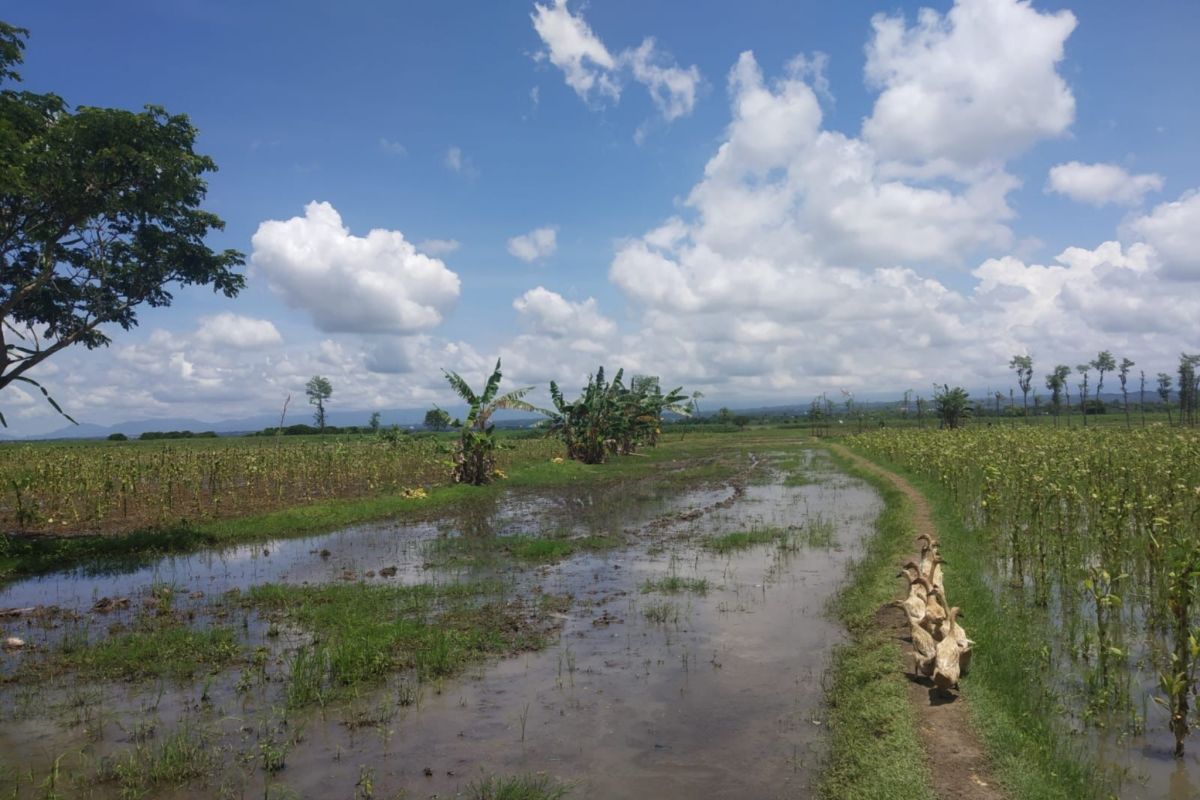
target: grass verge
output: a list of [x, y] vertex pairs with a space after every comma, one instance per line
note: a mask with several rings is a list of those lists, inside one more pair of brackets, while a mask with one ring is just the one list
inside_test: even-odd
[[905, 496], [886, 482], [834, 456], [840, 469], [873, 485], [883, 497], [885, 507], [875, 523], [875, 534], [867, 543], [863, 556], [851, 567], [847, 583], [834, 600], [833, 611], [850, 633], [850, 642], [835, 649], [831, 662], [827, 695], [829, 732], [828, 754], [818, 786], [820, 795], [831, 800], [933, 800], [924, 754], [917, 737], [917, 717], [908, 699], [902, 656], [897, 644], [875, 626], [876, 611], [894, 598], [896, 562], [909, 548], [912, 535], [911, 508]]
[[994, 571], [984, 542], [964, 526], [947, 493], [935, 483], [874, 457], [873, 462], [904, 477], [929, 500], [945, 558], [953, 568], [946, 571], [946, 590], [953, 603], [966, 609], [965, 625], [976, 643], [970, 679], [964, 682], [962, 690], [969, 703], [970, 719], [992, 761], [995, 774], [1014, 800], [1077, 800], [1114, 796], [1080, 747], [1065, 739], [1052, 711], [1057, 705], [1044, 671], [1049, 668], [1043, 657], [1046, 627], [1051, 624], [1044, 613], [1027, 605], [1006, 589], [996, 593], [985, 579]]

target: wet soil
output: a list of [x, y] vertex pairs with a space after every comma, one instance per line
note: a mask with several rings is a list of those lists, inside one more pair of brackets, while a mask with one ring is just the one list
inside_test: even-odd
[[[810, 463], [798, 470], [771, 466], [812, 457], [797, 450], [772, 454], [770, 446], [740, 457], [744, 468], [737, 479], [713, 486], [575, 488], [556, 492], [511, 491], [483, 514], [418, 523], [366, 526], [332, 534], [160, 561], [122, 574], [65, 573], [12, 585], [0, 594], [0, 606], [59, 606], [59, 619], [26, 628], [35, 647], [53, 648], [77, 618], [95, 634], [139, 609], [90, 610], [102, 598], [144, 597], [152, 584], [172, 584], [181, 612], [204, 622], [224, 592], [264, 583], [406, 583], [501, 577], [515, 598], [566, 598], [553, 614], [562, 632], [547, 648], [485, 663], [458, 677], [420, 683], [402, 674], [335, 707], [286, 712], [282, 702], [290, 654], [307, 643], [308, 635], [248, 614], [240, 620], [243, 647], [266, 653], [261, 662], [186, 683], [8, 685], [0, 690], [0, 767], [25, 770], [18, 796], [34, 796], [57, 758], [74, 776], [68, 796], [115, 797], [117, 787], [87, 779], [139, 747], [148, 752], [175, 731], [196, 731], [214, 758], [204, 780], [153, 789], [152, 797], [357, 796], [455, 797], [483, 775], [545, 772], [571, 785], [571, 798], [807, 797], [821, 757], [823, 677], [831, 650], [844, 636], [825, 611], [881, 506], [869, 486]], [[465, 565], [439, 566], [427, 557], [440, 538], [519, 535], [620, 536], [621, 546], [599, 552], [580, 551], [556, 563], [521, 564], [487, 559]], [[705, 545], [708, 537], [749, 529], [779, 532], [773, 541], [721, 555]], [[662, 593], [651, 586], [665, 578], [681, 578], [706, 591]], [[277, 752], [285, 763], [276, 772], [263, 768]], [[0, 792], [13, 786], [0, 773]]]

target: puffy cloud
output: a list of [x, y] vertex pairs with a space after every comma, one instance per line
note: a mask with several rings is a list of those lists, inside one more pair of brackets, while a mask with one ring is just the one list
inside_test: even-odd
[[525, 234], [510, 238], [507, 243], [508, 252], [515, 257], [529, 263], [555, 254], [557, 248], [556, 229], [548, 226], [538, 228]]
[[217, 315], [201, 318], [199, 327], [195, 335], [197, 342], [212, 347], [230, 347], [240, 349], [260, 349], [280, 344], [283, 340], [275, 325], [268, 320], [256, 319], [229, 312], [224, 312]]
[[1063, 194], [1074, 200], [1097, 206], [1109, 204], [1136, 205], [1140, 203], [1147, 192], [1161, 190], [1163, 186], [1163, 177], [1153, 173], [1132, 175], [1120, 166], [1101, 163], [1089, 164], [1074, 161], [1052, 167], [1049, 172], [1047, 191]]
[[1187, 280], [1200, 280], [1200, 191], [1192, 190], [1181, 196], [1179, 200], [1158, 205], [1149, 214], [1133, 220], [1129, 225], [1129, 229], [1154, 247], [1162, 261], [1167, 275], [1173, 278]]
[[694, 109], [698, 87], [701, 81], [699, 69], [694, 65], [684, 69], [669, 63], [669, 59], [656, 50], [656, 44], [654, 38], [646, 38], [638, 48], [628, 51], [623, 57], [624, 62], [629, 64], [635, 80], [645, 85], [656, 107], [665, 120], [670, 121], [690, 114]]
[[438, 256], [447, 255], [460, 249], [461, 245], [458, 240], [452, 238], [450, 239], [427, 239], [422, 241], [417, 244], [417, 248], [433, 256]]
[[1064, 43], [1077, 24], [1071, 12], [1041, 13], [1024, 0], [958, 0], [945, 17], [930, 9], [922, 9], [913, 28], [900, 16], [876, 15], [872, 20], [874, 35], [867, 48], [866, 78], [882, 91], [869, 118], [864, 121], [863, 135], [884, 158], [938, 164], [936, 171], [952, 173], [1016, 155], [1040, 138], [1062, 135], [1074, 120], [1075, 102], [1071, 91], [1056, 69], [1064, 54]]
[[[812, 264], [827, 262], [888, 265], [903, 261], [959, 263], [966, 254], [982, 246], [1007, 247], [1013, 238], [1005, 222], [1013, 215], [1005, 198], [1018, 182], [1000, 169], [982, 172], [960, 189], [909, 182], [890, 174], [870, 143], [822, 128], [822, 111], [815, 92], [796, 69], [768, 84], [751, 52], [740, 56], [729, 77], [732, 117], [724, 140], [706, 166], [703, 178], [691, 191], [686, 202], [698, 215], [690, 226], [675, 219], [671, 234], [679, 243], [684, 273], [733, 267], [717, 263], [725, 256], [747, 270], [747, 259], [769, 264], [788, 262]], [[619, 253], [618, 283], [629, 289], [627, 278], [661, 288], [679, 280], [652, 269], [640, 275], [624, 271], [630, 260]], [[713, 284], [719, 299], [728, 299], [719, 282]], [[698, 285], [683, 274], [693, 294]], [[635, 260], [639, 255], [635, 247], [626, 254]], [[681, 299], [689, 294], [674, 290]]]
[[363, 238], [352, 235], [330, 203], [314, 202], [306, 205], [305, 216], [282, 221], [271, 220], [261, 223], [253, 237], [252, 264], [289, 305], [309, 312], [318, 328], [327, 332], [409, 333], [435, 328], [458, 298], [460, 287], [459, 277], [439, 260], [420, 253], [398, 230], [374, 229]]
[[697, 66], [679, 67], [671, 56], [659, 50], [654, 37], [646, 37], [637, 48], [628, 48], [614, 55], [591, 29], [581, 14], [572, 14], [565, 0], [555, 0], [552, 6], [535, 5], [530, 19], [545, 48], [534, 57], [547, 60], [562, 71], [567, 84], [584, 100], [590, 102], [595, 94], [619, 102], [626, 75], [645, 87], [663, 120], [670, 121], [692, 113], [702, 78]]
[[616, 67], [616, 60], [580, 15], [573, 15], [567, 7], [566, 0], [555, 0], [552, 7], [535, 3], [532, 15], [533, 26], [546, 48], [540, 55], [562, 70], [567, 83], [583, 100], [589, 100], [593, 89], [615, 100], [619, 99], [620, 87], [613, 73]]
[[530, 322], [535, 331], [555, 338], [570, 337], [582, 339], [607, 337], [616, 332], [616, 326], [614, 322], [600, 313], [595, 298], [589, 298], [582, 302], [571, 302], [554, 292], [539, 286], [528, 291], [512, 302], [513, 308]]

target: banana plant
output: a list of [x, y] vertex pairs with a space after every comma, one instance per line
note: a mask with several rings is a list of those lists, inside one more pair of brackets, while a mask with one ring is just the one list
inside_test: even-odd
[[478, 396], [458, 373], [442, 370], [452, 389], [468, 404], [469, 410], [466, 419], [460, 427], [460, 437], [454, 455], [452, 476], [455, 482], [476, 485], [488, 484], [496, 477], [495, 456], [497, 445], [491, 418], [496, 411], [507, 409], [526, 411], [540, 411], [522, 399], [533, 387], [523, 387], [498, 396], [502, 376], [500, 358], [482, 391]]

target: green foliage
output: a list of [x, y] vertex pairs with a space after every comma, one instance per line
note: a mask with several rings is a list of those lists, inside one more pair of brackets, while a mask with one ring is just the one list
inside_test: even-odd
[[108, 441], [127, 441], [128, 437], [123, 433], [117, 432], [109, 435], [107, 438]]
[[935, 389], [934, 401], [935, 411], [943, 427], [950, 429], [958, 428], [971, 413], [969, 396], [966, 390], [960, 387], [951, 388], [944, 384], [941, 389]]
[[522, 399], [534, 387], [525, 387], [497, 396], [502, 376], [500, 358], [481, 393], [477, 395], [457, 373], [442, 371], [454, 391], [470, 406], [466, 422], [461, 426], [459, 443], [455, 452], [452, 475], [455, 482], [473, 485], [489, 484], [496, 476], [495, 455], [497, 444], [491, 419], [495, 412], [504, 409], [536, 411], [534, 407]]
[[324, 432], [326, 419], [325, 402], [331, 397], [333, 389], [330, 381], [325, 377], [315, 374], [306, 384], [306, 391], [310, 404], [315, 406], [314, 420], [319, 429]]
[[609, 455], [633, 454], [640, 445], [655, 446], [661, 433], [663, 414], [668, 411], [681, 416], [688, 416], [691, 406], [680, 387], [664, 395], [661, 391], [658, 378], [653, 376], [634, 376], [628, 388], [623, 383], [623, 370], [618, 370], [612, 382], [606, 381], [604, 368], [600, 367], [594, 375], [590, 375], [580, 397], [573, 401], [567, 401], [556, 383], [550, 382], [550, 394], [554, 409], [542, 412], [548, 415], [547, 429], [550, 435], [558, 437], [566, 447], [569, 458], [588, 464], [602, 464]]
[[0, 34], [0, 142], [0, 318], [0, 390], [16, 381], [33, 385], [61, 412], [43, 388], [24, 373], [74, 343], [92, 349], [109, 343], [108, 331], [135, 327], [139, 306], [162, 307], [172, 303], [169, 285], [209, 285], [231, 298], [244, 286], [244, 278], [234, 270], [245, 262], [241, 253], [233, 250], [214, 252], [204, 240], [224, 224], [217, 216], [199, 209], [208, 188], [203, 176], [217, 168], [212, 160], [193, 151], [197, 131], [186, 118], [149, 105], [141, 112], [91, 107], [71, 108], [61, 97], [14, 90], [27, 31], [4, 24]]
[[450, 426], [452, 420], [450, 414], [441, 408], [435, 407], [426, 412], [423, 423], [427, 429], [440, 432], [447, 430]]
[[139, 435], [140, 440], [168, 440], [202, 438], [217, 438], [217, 434], [213, 431], [195, 432], [188, 430], [182, 431], [146, 431]]

